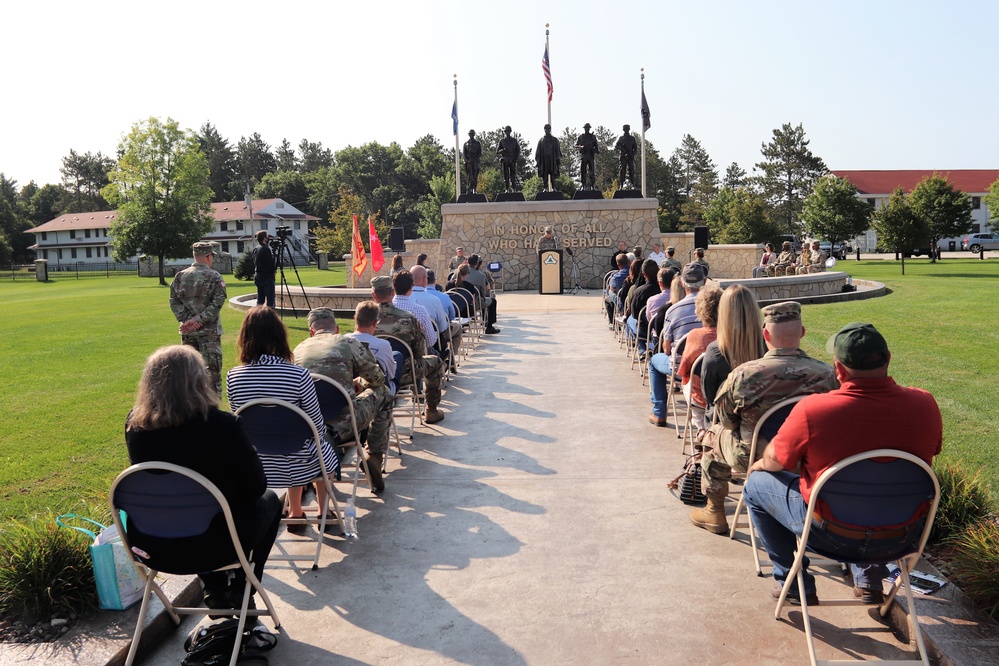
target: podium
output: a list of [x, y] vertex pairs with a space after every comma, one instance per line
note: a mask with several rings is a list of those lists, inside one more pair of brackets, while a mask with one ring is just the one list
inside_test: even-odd
[[539, 276], [539, 294], [561, 294], [563, 290], [562, 267], [562, 250], [558, 249], [544, 250], [538, 254]]

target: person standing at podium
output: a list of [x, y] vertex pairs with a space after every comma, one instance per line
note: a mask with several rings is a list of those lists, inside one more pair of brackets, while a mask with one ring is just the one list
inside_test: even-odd
[[554, 236], [552, 226], [546, 226], [543, 234], [539, 237], [536, 250], [538, 254], [543, 251], [560, 249], [560, 243], [558, 238]]

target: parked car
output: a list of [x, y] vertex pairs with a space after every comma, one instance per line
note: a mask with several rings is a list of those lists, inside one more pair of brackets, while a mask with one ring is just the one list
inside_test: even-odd
[[837, 241], [830, 252], [831, 247], [829, 241], [820, 241], [820, 250], [830, 257], [834, 257], [838, 260], [845, 260], [848, 253], [852, 252], [852, 248], [847, 244], [840, 241]]
[[974, 253], [978, 253], [983, 250], [994, 250], [999, 249], [999, 235], [988, 233], [979, 233], [970, 235], [963, 240], [961, 246], [963, 250], [969, 250]]
[[790, 242], [793, 250], [797, 253], [801, 251], [802, 247], [802, 242], [798, 236], [790, 234], [780, 236], [776, 245], [779, 252], [783, 242], [788, 241]]

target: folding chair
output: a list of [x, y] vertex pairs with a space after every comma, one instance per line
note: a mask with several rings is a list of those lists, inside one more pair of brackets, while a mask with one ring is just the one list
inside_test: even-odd
[[[235, 664], [239, 655], [238, 645], [248, 616], [270, 616], [276, 630], [280, 627], [280, 621], [267, 592], [253, 573], [253, 553], [247, 558], [240, 542], [228, 502], [216, 486], [204, 476], [188, 468], [166, 462], [147, 462], [134, 465], [120, 473], [112, 484], [109, 495], [111, 513], [126, 551], [133, 554], [133, 562], [145, 582], [137, 623], [125, 662], [125, 666], [131, 666], [136, 656], [148, 612], [151, 594], [155, 593], [175, 624], [180, 625], [180, 615], [238, 614], [238, 626], [230, 666]], [[189, 574], [195, 571], [227, 571], [241, 568], [246, 578], [241, 607], [230, 609], [174, 606], [155, 580], [159, 573]], [[139, 549], [133, 550], [121, 512], [125, 514], [128, 527], [165, 544], [176, 538], [185, 550], [185, 558], [191, 557], [190, 538], [206, 537], [198, 554], [202, 556], [178, 566]], [[251, 591], [256, 591], [265, 605], [265, 610], [248, 609]], [[232, 553], [218, 547], [223, 540], [232, 547]], [[223, 534], [218, 518], [221, 513], [227, 534]]]
[[[467, 290], [456, 288], [446, 292], [449, 297], [455, 305], [458, 315], [458, 319], [467, 335], [464, 337], [473, 348], [477, 345], [479, 339], [478, 332], [474, 325], [473, 317], [474, 307], [471, 294]], [[463, 358], [467, 357], [467, 350], [463, 350], [464, 354]], [[463, 347], [467, 346], [463, 341]]]
[[[813, 485], [807, 510], [809, 515], [815, 515], [820, 500], [837, 522], [852, 526], [859, 532], [918, 527], [923, 522], [917, 543], [900, 538], [897, 549], [885, 557], [871, 560], [852, 559], [839, 552], [826, 552], [808, 542], [813, 522], [806, 520], [787, 579], [796, 578], [799, 591], [804, 589], [803, 560], [807, 549], [830, 558], [862, 565], [894, 562], [901, 572], [879, 609], [880, 617], [886, 615], [898, 591], [904, 589], [907, 601], [911, 635], [915, 641], [919, 659], [866, 661], [862, 664], [896, 664], [929, 666], [929, 659], [921, 632], [909, 574], [919, 560], [930, 534], [940, 497], [939, 483], [930, 465], [911, 453], [890, 449], [878, 449], [848, 457], [824, 471]], [[802, 595], [800, 607], [812, 666], [831, 662], [817, 660], [807, 599]], [[821, 607], [866, 605], [851, 594], [850, 598], [822, 600]], [[790, 586], [784, 585], [773, 616], [778, 620]], [[862, 663], [838, 661], [834, 663]]]
[[370, 475], [364, 453], [360, 433], [357, 422], [353, 403], [347, 390], [338, 382], [329, 377], [315, 373], [310, 373], [315, 385], [317, 395], [324, 420], [327, 424], [327, 435], [331, 432], [329, 424], [338, 420], [344, 410], [348, 410], [352, 433], [351, 438], [343, 442], [336, 442], [337, 446], [346, 449], [351, 448], [355, 449], [355, 462], [351, 497], [356, 501], [356, 491], [362, 467], [370, 491]]
[[396, 401], [393, 412], [411, 415], [410, 436], [412, 438], [415, 428], [417, 417], [423, 426], [424, 421], [425, 404], [426, 396], [419, 380], [415, 365], [415, 360], [412, 350], [406, 342], [400, 338], [390, 334], [380, 333], [376, 336], [388, 340], [394, 352], [400, 352], [404, 360], [403, 367], [407, 361], [410, 368], [409, 377], [404, 373], [400, 376], [400, 380], [397, 384]]
[[[327, 495], [327, 503], [331, 505], [342, 535], [346, 533], [342, 515], [333, 490], [333, 486], [323, 458], [318, 430], [310, 417], [296, 405], [278, 399], [258, 398], [246, 402], [235, 412], [243, 422], [246, 433], [258, 453], [273, 455], [287, 455], [301, 451], [306, 440], [310, 439], [314, 442], [321, 473], [309, 482], [323, 482]], [[317, 570], [327, 522], [328, 506], [320, 506], [317, 518], [282, 518], [283, 525], [300, 525], [305, 524], [318, 525], [318, 533], [312, 569]], [[296, 562], [310, 557], [283, 553], [269, 557], [269, 560]]]
[[[756, 461], [758, 445], [761, 438], [769, 441], [773, 439], [791, 412], [796, 403], [806, 396], [800, 395], [778, 402], [760, 416], [755, 426], [749, 452], [749, 465]], [[755, 529], [747, 512], [747, 521], [750, 539], [757, 575], [763, 576], [758, 544]], [[729, 531], [729, 538], [734, 539], [740, 515], [746, 507], [744, 497], [740, 495]], [[746, 474], [733, 471], [733, 477], [745, 478]], [[815, 562], [819, 565], [824, 562]]]
[[[644, 305], [640, 310], [637, 319], [637, 327], [635, 339], [635, 344], [633, 348], [631, 369], [633, 370], [638, 363], [640, 370], [640, 375], [643, 379], [644, 386], [645, 368], [645, 362], [640, 360], [640, 354], [641, 328], [642, 321], [645, 316], [646, 308]], [[644, 342], [647, 346], [648, 340], [649, 327], [646, 326]], [[646, 355], [648, 355], [648, 349], [646, 349]]]
[[[672, 404], [673, 423], [677, 425], [677, 438], [683, 439], [683, 434], [679, 426], [679, 420], [677, 410], [677, 395], [680, 387], [678, 370], [679, 362], [682, 356], [686, 343], [687, 334], [684, 334], [680, 339], [674, 342], [671, 349], [671, 370], [670, 375], [667, 379], [667, 413], [670, 409], [670, 404]], [[664, 340], [664, 336], [660, 334], [660, 340]]]
[[451, 374], [450, 369], [452, 362], [457, 363], [457, 359], [452, 357], [450, 346], [450, 327], [446, 332], [442, 333], [435, 320], [431, 317], [431, 323], [434, 330], [438, 337], [438, 348], [442, 355], [442, 361], [444, 364], [444, 373], [443, 380], [448, 383]]
[[[683, 389], [687, 403], [687, 407], [684, 426], [684, 442], [682, 450], [682, 454], [687, 455], [687, 445], [690, 444], [690, 455], [694, 453], [693, 443], [694, 437], [692, 429], [692, 422], [695, 411], [699, 409], [702, 413], [707, 406], [695, 403], [692, 393], [688, 396], [687, 389]], [[691, 368], [691, 383], [695, 376], [700, 377], [704, 354], [702, 352], [695, 360]]]

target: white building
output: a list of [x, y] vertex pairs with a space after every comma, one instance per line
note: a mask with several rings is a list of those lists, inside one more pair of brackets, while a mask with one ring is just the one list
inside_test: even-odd
[[[895, 189], [900, 187], [908, 194], [924, 179], [936, 173], [945, 178], [957, 189], [970, 196], [972, 204], [972, 233], [990, 232], [990, 212], [983, 198], [989, 191], [991, 184], [999, 180], [999, 170], [835, 170], [830, 173], [852, 183], [858, 190], [858, 196], [876, 209], [885, 205]], [[865, 234], [854, 240], [854, 247], [860, 247], [862, 252], [874, 252], [877, 240], [876, 232], [869, 230]], [[951, 249], [950, 242], [956, 243], [954, 249], [960, 250], [961, 238], [945, 238], [938, 242], [940, 249], [946, 251]]]
[[[309, 232], [309, 223], [319, 219], [306, 214], [280, 199], [253, 200], [251, 212], [243, 201], [213, 203], [214, 229], [202, 239], [219, 244], [221, 252], [232, 254], [234, 259], [256, 247], [254, 236], [258, 230], [267, 230], [270, 236], [276, 236], [278, 227], [290, 227], [286, 244], [295, 263], [301, 265], [310, 263], [310, 241], [314, 238]], [[98, 212], [66, 214], [25, 232], [35, 234], [36, 243], [32, 246], [37, 258], [49, 260], [51, 267], [111, 262], [109, 243], [109, 227], [118, 214], [115, 210]], [[189, 263], [190, 257], [181, 257], [169, 263]]]

